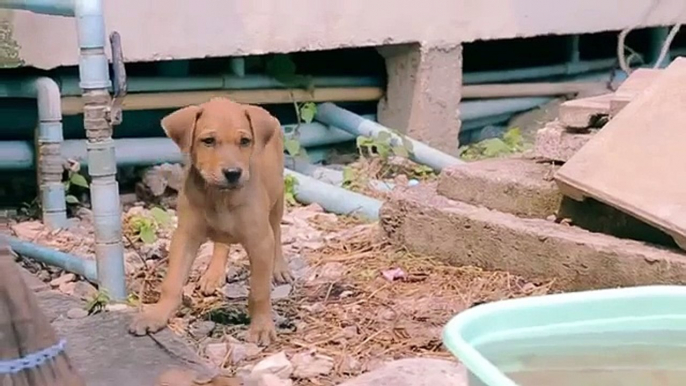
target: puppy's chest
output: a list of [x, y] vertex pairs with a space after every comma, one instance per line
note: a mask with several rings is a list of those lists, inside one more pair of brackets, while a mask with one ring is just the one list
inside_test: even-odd
[[220, 239], [229, 238], [234, 239], [238, 237], [240, 232], [240, 229], [238, 216], [237, 215], [225, 210], [218, 210], [214, 211], [205, 211], [205, 218], [210, 232], [210, 238], [215, 239]]

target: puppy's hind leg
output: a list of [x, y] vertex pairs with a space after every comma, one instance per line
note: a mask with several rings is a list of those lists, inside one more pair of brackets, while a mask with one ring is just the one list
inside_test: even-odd
[[284, 211], [284, 200], [280, 198], [270, 212], [270, 224], [274, 235], [275, 245], [273, 278], [276, 283], [293, 283], [293, 278], [288, 265], [283, 255], [283, 248], [281, 240], [281, 222]]
[[203, 295], [207, 295], [208, 296], [214, 294], [215, 290], [224, 285], [226, 281], [226, 268], [230, 246], [226, 244], [215, 242], [213, 248], [213, 254], [210, 262], [206, 270], [198, 282], [198, 287]]

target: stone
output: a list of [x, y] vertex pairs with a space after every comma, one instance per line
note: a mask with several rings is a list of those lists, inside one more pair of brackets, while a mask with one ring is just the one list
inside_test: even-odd
[[586, 129], [592, 127], [598, 127], [602, 119], [606, 120], [610, 113], [610, 102], [613, 97], [613, 93], [605, 93], [607, 94], [591, 97], [571, 100], [562, 103], [559, 109], [559, 119], [563, 126], [574, 129]]
[[292, 374], [294, 369], [292, 364], [286, 356], [285, 352], [281, 351], [262, 360], [254, 366], [251, 372], [250, 377], [254, 379], [264, 374], [273, 374], [282, 379], [288, 379]]
[[333, 369], [334, 363], [334, 359], [328, 356], [322, 354], [318, 354], [314, 349], [306, 352], [295, 354], [291, 359], [294, 368], [293, 373], [293, 377], [299, 379], [310, 379], [329, 374]]
[[419, 44], [385, 45], [377, 49], [385, 59], [387, 76], [386, 95], [379, 103], [377, 113], [379, 123], [399, 131], [434, 148], [453, 155], [458, 154], [458, 136], [461, 125], [459, 111], [462, 83], [462, 48], [461, 44], [435, 45]]
[[223, 343], [211, 343], [207, 345], [205, 349], [205, 353], [209, 360], [215, 365], [221, 367], [224, 363], [228, 353], [228, 348], [227, 344], [222, 342]]
[[252, 384], [256, 386], [292, 386], [294, 382], [290, 379], [283, 379], [273, 374], [263, 374], [256, 379]]
[[222, 290], [226, 298], [231, 299], [243, 299], [248, 297], [249, 293], [247, 286], [244, 282], [239, 282], [237, 283], [229, 283], [224, 286]]
[[66, 314], [68, 318], [73, 319], [81, 319], [86, 317], [90, 314], [85, 310], [81, 308], [72, 308], [68, 310]]
[[578, 227], [552, 223], [543, 219], [526, 219], [452, 200], [437, 194], [435, 183], [392, 192], [380, 211], [380, 223], [391, 243], [408, 249], [414, 253], [433, 256], [452, 266], [475, 266], [488, 270], [506, 271], [535, 283], [555, 279], [554, 285], [556, 289], [569, 291], [656, 284], [686, 284], [686, 255], [632, 240], [620, 239], [607, 235], [589, 232]]
[[127, 304], [121, 303], [110, 303], [112, 304], [108, 304], [105, 306], [105, 310], [109, 312], [124, 312], [133, 311], [134, 309], [133, 307], [129, 307]]
[[75, 275], [71, 273], [66, 273], [53, 280], [50, 282], [50, 286], [54, 288], [58, 288], [63, 284], [67, 283], [72, 282], [76, 279]]
[[202, 321], [200, 322], [196, 322], [191, 325], [190, 330], [191, 335], [197, 339], [201, 339], [210, 335], [214, 329], [217, 324], [211, 321]]
[[87, 301], [92, 299], [98, 295], [98, 290], [94, 286], [89, 283], [85, 281], [79, 281], [74, 283], [73, 296], [74, 296], [82, 300], [87, 300]]
[[282, 285], [276, 286], [271, 292], [271, 296], [272, 300], [277, 300], [284, 299], [288, 297], [292, 289], [292, 285], [288, 284], [284, 284]]
[[75, 288], [76, 284], [75, 282], [66, 282], [68, 283], [63, 283], [58, 287], [59, 291], [65, 294], [69, 295], [73, 295], [74, 293]]
[[592, 129], [585, 133], [575, 133], [569, 132], [557, 121], [553, 121], [548, 124], [537, 132], [532, 156], [545, 161], [566, 162], [588, 142], [595, 134], [598, 130]]
[[360, 362], [356, 359], [350, 355], [345, 354], [342, 358], [340, 367], [340, 371], [345, 374], [354, 374], [360, 371], [362, 366]]
[[248, 358], [251, 358], [259, 354], [263, 349], [255, 344], [249, 343], [244, 344], [239, 342], [231, 342], [229, 350], [230, 352], [230, 359], [231, 363], [235, 365], [239, 363]]
[[373, 386], [382, 385], [405, 386], [469, 386], [466, 370], [462, 365], [454, 361], [423, 358], [415, 358], [411, 359], [404, 359], [393, 361], [379, 368], [347, 381], [338, 386]]
[[45, 232], [45, 226], [39, 221], [27, 221], [25, 222], [18, 223], [10, 226], [10, 229], [13, 231], [17, 238], [28, 241], [33, 241], [37, 239], [41, 234]]

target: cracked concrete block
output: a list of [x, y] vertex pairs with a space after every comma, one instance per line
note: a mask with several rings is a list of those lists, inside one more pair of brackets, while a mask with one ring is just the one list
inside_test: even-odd
[[613, 97], [613, 93], [608, 93], [601, 95], [592, 97], [570, 100], [561, 104], [559, 111], [559, 119], [563, 126], [572, 129], [584, 129], [592, 127], [597, 127], [603, 118], [608, 118], [610, 111], [610, 102]]
[[566, 162], [590, 140], [598, 130], [590, 130], [585, 133], [575, 133], [567, 131], [558, 121], [553, 121], [548, 124], [537, 132], [533, 152], [533, 156], [542, 160], [561, 162]]
[[393, 192], [381, 210], [381, 224], [391, 243], [407, 248], [414, 253], [431, 255], [453, 266], [475, 266], [490, 270], [503, 270], [537, 283], [554, 279], [555, 289], [573, 291], [628, 286], [659, 284], [686, 284], [686, 255], [670, 249], [651, 246], [641, 242], [622, 239], [540, 219], [523, 219], [512, 215], [451, 200], [438, 194], [434, 183]]

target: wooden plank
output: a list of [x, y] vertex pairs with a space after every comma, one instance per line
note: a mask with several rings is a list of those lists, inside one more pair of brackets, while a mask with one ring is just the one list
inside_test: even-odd
[[[378, 101], [384, 94], [383, 88], [375, 87], [355, 87], [351, 88], [317, 88], [311, 91], [299, 89], [229, 90], [201, 91], [129, 94], [123, 100], [123, 110], [141, 110], [185, 107], [189, 105], [202, 103], [214, 97], [226, 97], [240, 103], [257, 104], [290, 104], [294, 102], [323, 102]], [[62, 101], [63, 115], [75, 115], [83, 112], [83, 102], [81, 97], [64, 97]]]
[[617, 115], [624, 107], [652, 84], [661, 74], [663, 70], [661, 69], [636, 69], [620, 86], [614, 94], [610, 102], [610, 117], [611, 119]]
[[602, 95], [586, 98], [572, 100], [562, 103], [559, 110], [559, 120], [566, 128], [575, 130], [588, 128], [597, 126], [597, 122], [604, 117], [609, 116], [610, 106], [610, 101], [613, 95], [612, 93], [607, 93]]
[[578, 200], [591, 197], [632, 215], [664, 231], [673, 237], [679, 246], [686, 250], [686, 153], [684, 149], [686, 133], [686, 58], [678, 58], [643, 92], [632, 101], [565, 164], [557, 172], [555, 178], [563, 194]]

